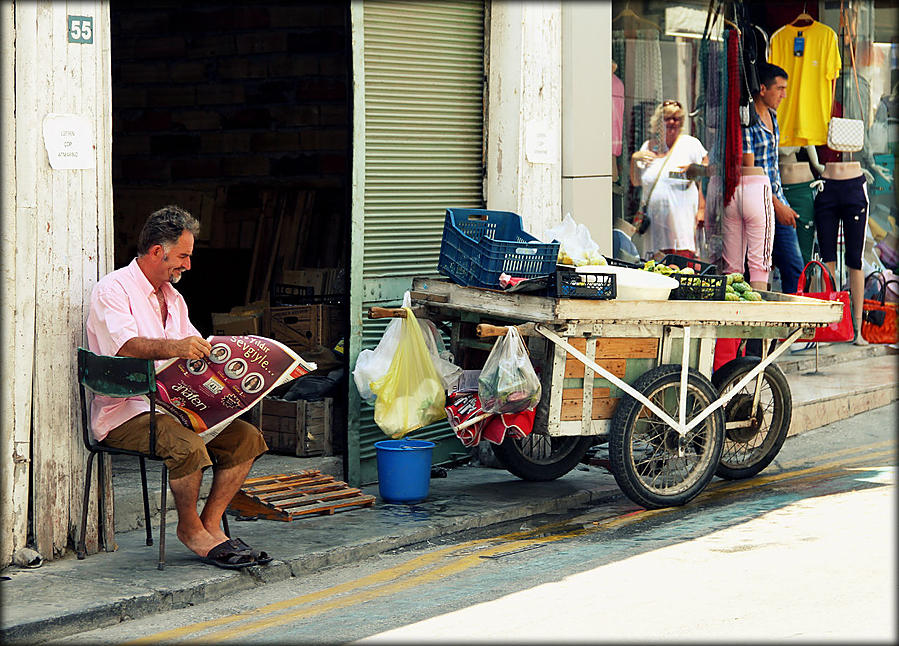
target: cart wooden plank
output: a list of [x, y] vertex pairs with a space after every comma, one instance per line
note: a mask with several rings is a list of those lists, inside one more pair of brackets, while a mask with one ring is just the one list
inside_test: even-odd
[[460, 286], [448, 281], [428, 278], [414, 278], [412, 289], [420, 295], [433, 295], [447, 301], [421, 300], [426, 307], [438, 311], [468, 311], [511, 320], [550, 323], [564, 323], [574, 321], [589, 321], [631, 324], [652, 323], [679, 326], [687, 325], [780, 326], [823, 326], [842, 319], [843, 304], [833, 301], [826, 301], [800, 296], [761, 291], [763, 302], [724, 301], [608, 301], [543, 297]]

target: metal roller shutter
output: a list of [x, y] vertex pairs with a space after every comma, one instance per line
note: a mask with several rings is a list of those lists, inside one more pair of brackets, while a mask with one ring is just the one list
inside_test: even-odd
[[[362, 269], [363, 348], [374, 348], [388, 322], [368, 320], [364, 314], [371, 305], [398, 306], [414, 275], [435, 275], [447, 206], [483, 208], [484, 40], [484, 5], [482, 1], [428, 2], [367, 1], [363, 2], [364, 118], [364, 185], [361, 190], [364, 225]], [[374, 442], [386, 438], [372, 420], [372, 407], [362, 404], [358, 434], [360, 483], [377, 481]], [[444, 421], [412, 433], [410, 437], [436, 441], [435, 464], [465, 451]]]

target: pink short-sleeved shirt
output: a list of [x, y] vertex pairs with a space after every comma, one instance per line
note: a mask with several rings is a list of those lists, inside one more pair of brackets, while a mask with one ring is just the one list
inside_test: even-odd
[[[115, 355], [126, 342], [134, 337], [179, 339], [189, 336], [201, 336], [189, 320], [186, 302], [181, 294], [166, 282], [161, 287], [168, 311], [166, 323], [163, 327], [159, 303], [152, 286], [135, 259], [129, 265], [114, 271], [102, 278], [93, 289], [87, 323], [88, 348], [96, 354]], [[113, 429], [137, 415], [149, 410], [149, 402], [141, 397], [121, 399], [98, 396], [94, 397], [91, 409], [91, 426], [95, 437], [99, 442]]]

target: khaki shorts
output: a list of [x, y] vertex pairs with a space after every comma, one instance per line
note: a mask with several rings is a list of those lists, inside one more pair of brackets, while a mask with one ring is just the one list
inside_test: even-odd
[[[238, 418], [207, 443], [196, 433], [185, 427], [172, 416], [164, 413], [156, 413], [156, 453], [160, 455], [169, 471], [170, 479], [175, 480], [212, 465], [210, 454], [215, 455], [216, 468], [228, 468], [254, 459], [268, 450], [261, 432], [254, 426]], [[136, 416], [111, 431], [101, 443], [111, 447], [145, 452], [149, 452], [149, 430], [150, 412]]]

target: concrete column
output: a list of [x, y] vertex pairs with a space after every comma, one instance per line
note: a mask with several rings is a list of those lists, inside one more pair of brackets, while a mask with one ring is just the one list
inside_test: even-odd
[[562, 182], [561, 137], [562, 63], [562, 20], [563, 6], [561, 2], [496, 2], [490, 4], [487, 109], [487, 175], [485, 189], [488, 209], [514, 211], [522, 216], [526, 230], [539, 237], [545, 229], [561, 221]]

